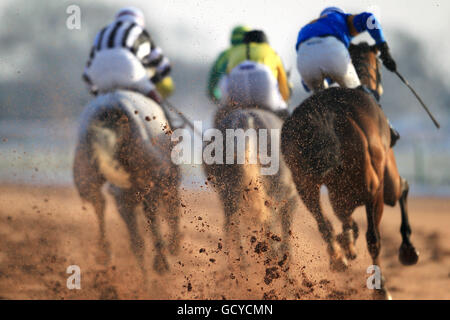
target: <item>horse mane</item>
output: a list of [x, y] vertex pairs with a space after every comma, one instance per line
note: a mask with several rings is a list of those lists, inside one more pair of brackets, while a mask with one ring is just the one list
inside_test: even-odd
[[[357, 44], [351, 44], [349, 47], [349, 51], [353, 64], [358, 75], [362, 82], [372, 91], [379, 97], [382, 93], [381, 78], [380, 66], [379, 63], [378, 58], [375, 58], [375, 66], [371, 65], [370, 60], [370, 54], [377, 55], [378, 49], [376, 45], [370, 45], [364, 41]], [[363, 78], [366, 78], [366, 81], [373, 82], [371, 86], [363, 82]]]
[[368, 44], [368, 43], [364, 41], [357, 44], [350, 44], [349, 49], [350, 54], [353, 62], [355, 66], [356, 69], [361, 64], [366, 54], [373, 50], [373, 47]]

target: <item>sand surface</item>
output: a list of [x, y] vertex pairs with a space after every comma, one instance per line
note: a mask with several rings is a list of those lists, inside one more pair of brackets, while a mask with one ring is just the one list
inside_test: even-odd
[[[265, 299], [371, 299], [371, 290], [366, 288], [367, 268], [371, 263], [365, 240], [365, 212], [361, 207], [353, 214], [360, 227], [361, 235], [357, 242], [358, 258], [351, 262], [349, 270], [344, 273], [331, 272], [325, 246], [317, 230], [316, 223], [301, 203], [296, 210], [292, 227], [292, 249], [290, 269], [286, 272], [277, 266], [277, 261], [268, 261], [266, 255], [255, 253], [255, 244], [264, 240], [264, 235], [256, 234], [257, 242], [251, 243], [251, 230], [242, 236], [246, 268], [231, 273], [222, 230], [223, 218], [222, 208], [215, 193], [206, 186], [200, 191], [182, 191], [183, 203], [181, 222], [183, 237], [181, 252], [176, 256], [168, 256], [170, 271], [162, 276], [153, 271], [153, 247], [144, 219], [140, 219], [141, 232], [146, 232], [146, 263], [148, 274], [146, 283], [130, 249], [128, 233], [112, 202], [108, 201], [106, 222], [108, 239], [111, 243], [112, 259], [108, 266], [99, 262], [98, 227], [93, 209], [87, 204], [82, 204], [74, 188], [15, 186], [0, 186], [0, 298], [11, 299]], [[450, 198], [411, 198], [409, 204], [413, 243], [420, 252], [420, 262], [412, 267], [401, 266], [397, 257], [401, 241], [399, 207], [386, 207], [382, 223], [382, 265], [389, 289], [394, 299], [450, 299]], [[66, 267], [77, 264], [81, 269], [81, 290], [69, 290], [66, 286], [67, 277]], [[327, 200], [323, 203], [338, 232], [342, 229], [331, 213]], [[267, 282], [267, 269], [274, 268], [274, 276]]]

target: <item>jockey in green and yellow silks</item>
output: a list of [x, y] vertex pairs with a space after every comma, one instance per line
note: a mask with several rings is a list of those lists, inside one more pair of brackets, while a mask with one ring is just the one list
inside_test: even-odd
[[245, 26], [237, 26], [232, 30], [231, 39], [231, 47], [221, 53], [214, 63], [209, 75], [208, 86], [208, 95], [210, 99], [217, 103], [222, 97], [222, 93], [219, 84], [221, 79], [226, 75], [226, 71], [228, 63], [229, 55], [232, 49], [236, 46], [242, 44], [243, 39], [246, 32], [252, 30]]
[[229, 54], [229, 61], [226, 69], [227, 74], [225, 82], [223, 86], [224, 90], [224, 96], [221, 100], [221, 105], [232, 105], [255, 106], [259, 108], [269, 109], [284, 115], [287, 114], [287, 104], [290, 98], [291, 92], [287, 75], [280, 57], [270, 45], [264, 32], [259, 30], [253, 30], [246, 33], [242, 44], [234, 47]]

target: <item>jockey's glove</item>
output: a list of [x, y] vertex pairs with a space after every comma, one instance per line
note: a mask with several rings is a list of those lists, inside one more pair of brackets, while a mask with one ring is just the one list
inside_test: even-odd
[[390, 51], [387, 42], [384, 42], [378, 45], [378, 49], [380, 50], [380, 57], [383, 62], [384, 65], [389, 71], [394, 72], [397, 70], [396, 63], [392, 57], [390, 53]]

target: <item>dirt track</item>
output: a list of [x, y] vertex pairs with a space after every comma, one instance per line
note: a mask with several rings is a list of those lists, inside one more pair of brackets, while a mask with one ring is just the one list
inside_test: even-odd
[[[73, 188], [46, 188], [11, 186], [1, 186], [0, 191], [0, 298], [13, 299], [253, 299], [273, 298], [282, 299], [369, 299], [371, 291], [365, 287], [367, 277], [366, 268], [371, 264], [365, 243], [365, 213], [361, 208], [354, 214], [362, 233], [357, 243], [358, 259], [352, 262], [348, 271], [343, 274], [330, 271], [328, 265], [328, 257], [314, 221], [302, 205], [296, 210], [292, 230], [293, 253], [290, 274], [294, 281], [288, 282], [278, 267], [272, 280], [268, 285], [264, 281], [266, 270], [274, 265], [265, 263], [265, 258], [255, 252], [248, 236], [243, 239], [249, 251], [245, 260], [251, 267], [232, 275], [227, 267], [227, 256], [223, 247], [222, 220], [222, 210], [214, 193], [205, 186], [202, 192], [184, 191], [181, 226], [184, 237], [180, 254], [176, 256], [169, 256], [170, 272], [162, 277], [152, 271], [152, 245], [147, 235], [146, 254], [149, 281], [147, 286], [143, 285], [143, 278], [129, 247], [128, 234], [113, 205], [108, 201], [106, 224], [108, 238], [111, 242], [112, 260], [107, 268], [97, 262], [97, 224], [95, 215], [89, 205], [83, 206]], [[399, 208], [386, 208], [382, 224], [382, 260], [388, 288], [395, 299], [450, 299], [450, 199], [414, 198], [410, 200], [410, 218], [413, 231], [412, 241], [421, 253], [419, 264], [412, 267], [404, 267], [398, 262], [397, 255], [401, 240]], [[67, 290], [66, 285], [66, 268], [70, 265], [80, 265], [82, 290]], [[145, 221], [141, 219], [141, 230], [145, 231]], [[335, 230], [340, 230], [333, 216]], [[327, 202], [327, 212], [331, 213]]]

